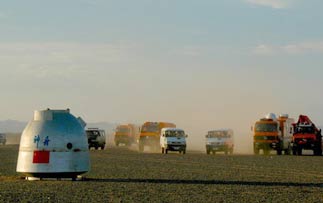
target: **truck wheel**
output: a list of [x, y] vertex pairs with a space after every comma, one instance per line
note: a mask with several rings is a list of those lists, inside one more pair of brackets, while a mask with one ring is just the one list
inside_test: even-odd
[[313, 151], [315, 156], [321, 156], [322, 154], [322, 150], [317, 147], [317, 149], [316, 147]]
[[254, 153], [255, 155], [259, 155], [259, 149], [255, 147], [254, 148]]
[[264, 149], [263, 151], [264, 155], [269, 155], [270, 151], [268, 149]]
[[95, 149], [95, 150], [99, 150], [97, 149], [99, 148], [96, 144]]
[[282, 155], [282, 150], [281, 149], [277, 149], [277, 155]]
[[186, 154], [186, 149], [185, 149], [181, 152], [184, 154]]
[[207, 149], [206, 152], [209, 156], [210, 153], [210, 150]]
[[290, 151], [291, 150], [288, 149], [284, 150], [284, 155], [290, 155]]
[[293, 155], [297, 155], [297, 150], [295, 149], [293, 149], [292, 152]]
[[106, 145], [102, 145], [101, 148], [101, 150], [104, 150], [105, 146]]
[[168, 154], [168, 149], [165, 149], [165, 154]]
[[139, 152], [143, 152], [144, 150], [144, 145], [140, 143], [139, 144]]
[[302, 148], [298, 147], [300, 148], [297, 148], [297, 155], [301, 156], [302, 154]]
[[286, 155], [290, 155], [291, 153], [291, 147], [289, 145], [288, 147], [285, 151], [284, 149], [284, 154]]

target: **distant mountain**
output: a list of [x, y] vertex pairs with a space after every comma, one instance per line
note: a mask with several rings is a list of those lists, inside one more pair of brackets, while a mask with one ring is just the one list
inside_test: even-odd
[[[23, 131], [27, 124], [27, 122], [12, 120], [7, 120], [3, 121], [0, 121], [0, 133], [20, 133]], [[108, 133], [112, 133], [118, 124], [114, 123], [104, 122], [96, 122], [94, 123], [87, 123], [86, 129], [87, 128], [98, 128], [103, 129]]]
[[118, 124], [117, 123], [101, 122], [97, 122], [93, 123], [87, 123], [86, 128], [99, 128], [105, 130], [107, 134], [110, 134], [114, 132], [114, 130]]
[[27, 122], [18, 121], [14, 120], [6, 120], [4, 121], [0, 121], [0, 133], [21, 133], [26, 126], [27, 124]]

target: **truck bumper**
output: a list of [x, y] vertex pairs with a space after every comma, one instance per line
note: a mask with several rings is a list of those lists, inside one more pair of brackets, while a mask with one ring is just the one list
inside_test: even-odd
[[143, 137], [140, 137], [139, 140], [139, 144], [144, 145], [152, 146], [157, 145], [159, 146], [159, 138], [160, 137], [156, 138], [152, 136], [147, 136]]
[[226, 145], [206, 145], [206, 150], [209, 151], [226, 151], [230, 148]]
[[291, 143], [293, 149], [297, 149], [298, 148], [307, 150], [311, 150], [317, 147], [320, 147], [321, 143], [309, 142], [305, 142], [307, 143]]
[[121, 143], [125, 144], [133, 142], [133, 140], [131, 138], [127, 137], [117, 137], [114, 139], [115, 143]]
[[173, 151], [182, 151], [186, 150], [186, 145], [175, 145], [169, 144], [171, 145], [166, 145], [166, 147], [164, 147], [168, 150]]
[[254, 143], [254, 147], [258, 149], [276, 150], [280, 148], [280, 147], [279, 143]]

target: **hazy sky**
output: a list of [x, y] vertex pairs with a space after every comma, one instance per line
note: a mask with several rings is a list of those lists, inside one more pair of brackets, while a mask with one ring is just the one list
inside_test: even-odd
[[249, 132], [250, 126], [254, 121], [267, 112], [288, 113], [295, 118], [301, 113], [307, 114], [319, 124], [323, 124], [323, 95], [321, 91], [323, 84], [323, 1], [319, 0], [138, 0], [34, 0], [24, 1], [12, 0], [1, 2], [0, 13], [0, 87], [1, 93], [0, 120], [13, 119], [25, 121], [32, 119], [33, 110], [48, 108], [71, 108], [73, 114], [83, 117], [86, 121], [131, 122], [141, 123], [147, 120], [173, 121], [180, 127], [187, 129], [192, 134], [199, 134], [211, 128], [230, 127], [243, 132]]

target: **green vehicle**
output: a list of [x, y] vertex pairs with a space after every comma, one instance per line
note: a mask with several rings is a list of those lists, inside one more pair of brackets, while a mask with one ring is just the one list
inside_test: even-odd
[[88, 139], [88, 147], [90, 150], [93, 146], [97, 151], [100, 147], [103, 150], [105, 148], [106, 140], [105, 131], [97, 128], [90, 128], [86, 130], [86, 132]]
[[0, 144], [5, 145], [6, 143], [6, 135], [4, 134], [0, 134]]

